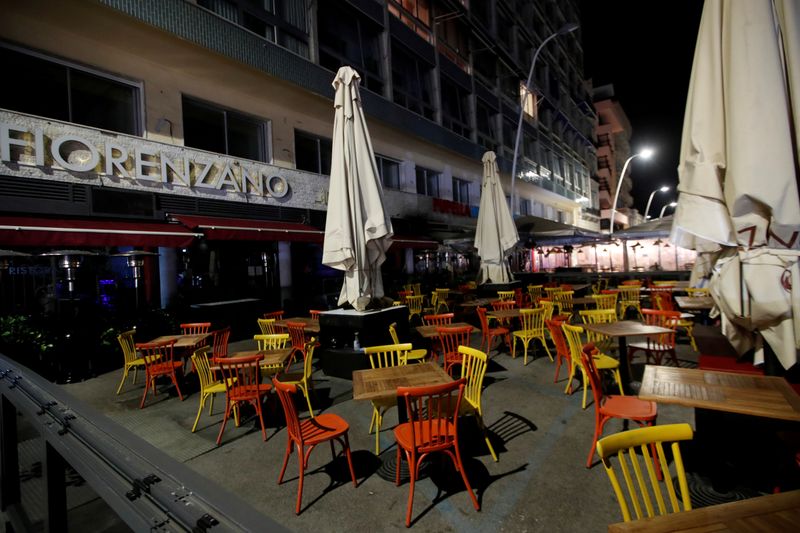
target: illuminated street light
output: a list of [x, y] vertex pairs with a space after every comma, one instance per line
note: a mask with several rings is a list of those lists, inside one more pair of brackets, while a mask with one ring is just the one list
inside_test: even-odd
[[653, 199], [656, 192], [668, 192], [671, 188], [668, 186], [663, 186], [658, 189], [652, 191], [649, 197], [644, 214], [644, 219], [647, 220], [648, 218], [649, 209], [651, 205]]
[[659, 218], [663, 218], [665, 210], [668, 208], [666, 207], [671, 207], [673, 208], [677, 206], [677, 202], [674, 201], [670, 203], [663, 206], [660, 213]]
[[644, 148], [639, 153], [631, 155], [625, 162], [621, 173], [618, 179], [617, 186], [613, 203], [610, 221], [610, 234], [613, 235], [614, 229], [614, 223], [618, 199], [625, 173], [631, 161], [637, 157], [641, 157], [644, 159], [648, 159], [653, 155], [653, 150], [649, 148]]
[[[511, 210], [512, 218], [517, 212], [516, 204], [514, 200], [515, 194], [515, 188], [517, 161], [519, 147], [524, 113], [524, 102], [520, 100], [520, 108], [516, 133], [512, 163], [510, 196]], [[526, 93], [523, 97], [527, 98], [528, 94], [532, 94], [530, 86], [536, 63], [540, 52], [545, 45], [551, 40], [558, 36], [567, 34], [579, 28], [577, 23], [566, 23], [557, 31], [545, 39], [539, 46], [534, 53], [529, 72], [525, 86]]]

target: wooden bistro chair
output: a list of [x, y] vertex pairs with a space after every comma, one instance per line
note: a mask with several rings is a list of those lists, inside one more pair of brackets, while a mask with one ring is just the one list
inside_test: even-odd
[[543, 296], [543, 285], [531, 285], [533, 284], [527, 286], [528, 296], [532, 307], [539, 307], [539, 301]]
[[[597, 452], [602, 461], [620, 507], [625, 522], [671, 513], [691, 510], [691, 501], [679, 443], [693, 439], [693, 431], [689, 424], [682, 423], [657, 426], [652, 426], [620, 432], [600, 439], [597, 443]], [[668, 470], [669, 462], [665, 450], [668, 446], [671, 453], [673, 473]], [[617, 476], [612, 459], [616, 459], [621, 475], [621, 479]], [[635, 516], [632, 516], [629, 501], [632, 505]], [[655, 454], [649, 453], [655, 447]], [[659, 472], [665, 473], [659, 476]]]
[[630, 284], [628, 285], [620, 285], [617, 290], [619, 291], [619, 318], [624, 319], [628, 308], [633, 307], [641, 320], [643, 318], [640, 297], [641, 286]]
[[558, 314], [561, 315], [571, 316], [573, 312], [573, 301], [574, 291], [569, 291], [564, 290], [553, 293], [552, 298], [554, 303], [558, 305]]
[[301, 372], [287, 372], [278, 374], [275, 378], [282, 383], [292, 384], [297, 386], [301, 391], [305, 398], [311, 419], [315, 417], [310, 398], [310, 392], [313, 388], [312, 374], [313, 368], [312, 364], [313, 360], [313, 355], [316, 344], [316, 338], [312, 337], [305, 345], [303, 368]]
[[298, 322], [288, 321], [286, 323], [286, 327], [290, 336], [292, 352], [287, 361], [286, 369], [288, 369], [295, 361], [295, 357], [298, 353], [303, 357], [306, 344], [305, 329], [305, 322]]
[[[616, 309], [592, 309], [590, 310], [583, 310], [579, 311], [582, 323], [587, 324], [614, 323], [618, 320]], [[587, 342], [593, 343], [597, 349], [604, 353], [608, 354], [614, 348], [612, 338], [592, 331], [585, 330]]]
[[581, 339], [581, 335], [584, 330], [578, 326], [574, 326], [564, 323], [562, 327], [570, 352], [570, 358], [571, 362], [570, 373], [565, 393], [571, 394], [571, 389], [573, 381], [576, 377], [577, 370], [581, 372], [583, 392], [582, 404], [582, 408], [586, 409], [586, 404], [587, 388], [594, 385], [589, 379], [585, 366], [581, 364], [581, 352], [587, 346], [592, 352], [594, 369], [611, 372], [618, 386], [621, 395], [623, 395], [623, 390], [619, 372], [619, 367], [620, 363], [617, 359], [601, 353], [597, 351], [593, 344], [588, 343], [584, 346]]
[[[655, 425], [657, 416], [657, 403], [650, 401], [642, 400], [635, 396], [604, 395], [595, 361], [590, 352], [591, 348], [588, 343], [580, 353], [581, 361], [585, 374], [589, 377], [594, 398], [595, 422], [595, 430], [586, 465], [587, 469], [591, 467], [598, 439], [602, 434], [605, 424], [612, 418], [632, 420], [641, 426], [648, 425]], [[564, 325], [565, 329], [570, 326]]]
[[644, 351], [648, 363], [660, 365], [665, 355], [669, 355], [675, 366], [679, 366], [676, 353], [676, 333], [675, 329], [680, 318], [680, 311], [663, 311], [651, 309], [643, 309], [644, 319], [645, 324], [671, 329], [670, 333], [651, 335], [646, 336], [645, 341], [629, 342], [627, 355], [629, 364], [637, 351]]
[[349, 425], [341, 416], [330, 413], [323, 413], [314, 418], [301, 420], [298, 415], [293, 398], [298, 386], [292, 383], [285, 383], [273, 378], [273, 383], [281, 403], [287, 423], [287, 444], [282, 467], [277, 484], [282, 484], [290, 455], [296, 450], [299, 470], [298, 485], [295, 513], [300, 515], [305, 471], [308, 466], [308, 459], [313, 449], [320, 443], [329, 442], [334, 461], [336, 459], [333, 441], [337, 441], [341, 445], [348, 464], [350, 474], [354, 487], [359, 486], [354, 471], [348, 437]]
[[262, 356], [257, 354], [252, 356], [234, 357], [223, 358], [217, 361], [226, 389], [226, 408], [221, 427], [216, 442], [219, 445], [232, 410], [245, 403], [253, 405], [261, 425], [262, 438], [265, 442], [267, 438], [262, 409], [262, 403], [267, 394], [272, 387], [269, 383], [261, 383], [260, 361]]
[[697, 297], [710, 296], [710, 290], [708, 287], [698, 288], [692, 288], [690, 287], [685, 289], [688, 296], [691, 297]]
[[[261, 351], [281, 349], [285, 349], [289, 344], [291, 336], [287, 333], [276, 333], [274, 334], [258, 334], [253, 337], [257, 344], [257, 349]], [[287, 369], [287, 365], [277, 365], [261, 366], [262, 377], [269, 378]]]
[[270, 319], [262, 318], [257, 319], [259, 329], [262, 334], [273, 334], [278, 333], [275, 324], [276, 319], [272, 318]]
[[424, 315], [423, 318], [423, 324], [426, 325], [442, 326], [452, 324], [454, 317], [454, 313], [447, 312], [449, 313], [432, 314]]
[[451, 375], [453, 366], [462, 364], [462, 355], [459, 351], [459, 346], [470, 346], [470, 341], [471, 333], [474, 328], [469, 325], [465, 326], [441, 326], [437, 327], [438, 336], [440, 340], [443, 356], [443, 365], [444, 371]]
[[213, 332], [212, 351], [212, 358], [218, 358], [227, 357], [229, 340], [231, 332], [231, 327], [227, 327]]
[[145, 363], [146, 379], [145, 389], [140, 404], [140, 409], [144, 407], [145, 400], [149, 389], [152, 388], [154, 397], [157, 393], [156, 384], [156, 379], [160, 377], [169, 377], [175, 388], [181, 401], [183, 400], [177, 377], [178, 371], [182, 372], [183, 362], [174, 360], [174, 346], [176, 339], [162, 342], [140, 343], [135, 345], [136, 349], [140, 352]]
[[263, 314], [263, 318], [267, 319], [282, 320], [284, 319], [284, 310], [280, 309], [282, 310], [277, 310], [269, 312]]
[[[515, 300], [511, 299], [512, 300], [495, 300], [490, 303], [494, 311], [503, 310], [511, 310], [517, 308]], [[512, 318], [506, 318], [504, 319], [497, 319], [499, 324], [504, 327], [511, 328]]]
[[457, 419], [465, 388], [465, 379], [461, 379], [449, 383], [431, 386], [411, 387], [397, 387], [397, 395], [405, 401], [409, 421], [395, 427], [394, 434], [397, 442], [396, 485], [400, 486], [400, 468], [403, 457], [408, 462], [410, 478], [409, 494], [405, 524], [410, 528], [416, 481], [422, 461], [434, 452], [444, 452], [450, 457], [461, 476], [476, 510], [480, 510], [480, 505], [470, 485], [464, 469], [459, 447]]
[[676, 327], [681, 328], [685, 331], [687, 336], [694, 351], [699, 352], [693, 333], [694, 317], [691, 313], [684, 313], [676, 309], [674, 300], [671, 291], [656, 291], [651, 293], [651, 299], [653, 302], [653, 308], [664, 311], [676, 311], [680, 312], [680, 317], [676, 323]]
[[618, 294], [617, 292], [614, 292], [610, 294], [595, 294], [591, 296], [594, 300], [596, 309], [613, 309], [616, 313]]
[[[369, 359], [371, 368], [381, 368], [388, 367], [403, 366], [407, 364], [407, 354], [412, 348], [411, 343], [384, 345], [363, 348]], [[373, 426], [375, 429], [375, 451], [376, 455], [380, 455], [380, 433], [383, 417], [386, 411], [392, 407], [397, 406], [397, 402], [395, 398], [388, 398], [371, 400], [373, 411], [368, 433], [372, 432]]]
[[484, 435], [485, 442], [494, 461], [498, 462], [498, 456], [493, 448], [482, 416], [481, 397], [483, 385], [487, 364], [487, 354], [479, 350], [466, 346], [459, 346], [458, 350], [462, 357], [461, 378], [465, 380], [464, 398], [461, 403], [460, 415], [472, 414]]
[[[213, 414], [214, 399], [216, 394], [226, 394], [226, 389], [225, 385], [221, 380], [216, 380], [210, 366], [208, 355], [211, 348], [207, 346], [197, 350], [191, 357], [193, 365], [197, 374], [200, 385], [200, 394], [198, 411], [191, 431], [195, 433], [205, 402], [210, 399], [209, 411], [209, 415]], [[238, 409], [234, 414], [238, 426]]]
[[571, 358], [569, 348], [562, 329], [563, 320], [546, 320], [545, 323], [550, 333], [551, 339], [553, 340], [556, 350], [556, 366], [554, 379], [554, 383], [557, 383], [562, 363], [566, 364], [569, 369], [571, 366]]
[[122, 378], [115, 394], [119, 395], [122, 389], [130, 370], [134, 370], [133, 382], [135, 385], [138, 374], [138, 369], [145, 369], [145, 361], [137, 352], [136, 345], [134, 340], [135, 330], [131, 330], [120, 333], [117, 338], [123, 352], [124, 362]]
[[318, 310], [312, 309], [313, 310], [309, 310], [309, 315], [311, 319], [315, 320], [319, 320], [320, 315], [323, 311], [322, 310]]
[[479, 349], [484, 350], [484, 345], [486, 346], [485, 350], [487, 354], [491, 352], [493, 340], [496, 338], [504, 338], [507, 346], [511, 345], [510, 329], [505, 327], [500, 326], [492, 328], [489, 323], [490, 317], [488, 317], [486, 308], [482, 307], [478, 307], [476, 310], [481, 324], [481, 342]]
[[[406, 357], [408, 362], [422, 363], [427, 362], [428, 356], [428, 350], [423, 348], [419, 349], [413, 349], [408, 352]], [[401, 344], [397, 331], [397, 323], [395, 321], [389, 325], [389, 331], [393, 344]]]
[[211, 326], [211, 322], [195, 322], [193, 323], [184, 323], [180, 324], [181, 334], [186, 335], [204, 334], [209, 332]]
[[411, 322], [412, 318], [416, 315], [418, 319], [422, 317], [421, 316], [423, 311], [423, 305], [424, 295], [414, 295], [406, 297], [406, 303], [408, 307], [409, 311], [409, 322]]
[[512, 354], [512, 358], [516, 358], [516, 351], [517, 339], [523, 343], [524, 353], [523, 364], [527, 366], [527, 357], [529, 345], [532, 340], [539, 340], [551, 361], [553, 361], [553, 357], [547, 346], [545, 335], [544, 308], [539, 307], [532, 309], [520, 309], [520, 321], [521, 327], [513, 332]]

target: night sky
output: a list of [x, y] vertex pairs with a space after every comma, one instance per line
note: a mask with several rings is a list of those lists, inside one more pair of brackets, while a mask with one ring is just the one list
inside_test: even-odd
[[[614, 84], [616, 98], [629, 118], [633, 132], [631, 145], [634, 152], [647, 145], [655, 150], [655, 155], [645, 162], [640, 157], [632, 161], [625, 178], [634, 180], [633, 194], [636, 208], [643, 214], [650, 192], [663, 185], [670, 185], [672, 190], [666, 193], [656, 193], [649, 213], [651, 217], [658, 216], [662, 206], [676, 198], [677, 173], [683, 119], [695, 45], [703, 4], [703, 0], [580, 0], [581, 19], [581, 36], [584, 48], [584, 73], [586, 78], [592, 78], [594, 86]], [[665, 214], [673, 212], [668, 208]]]

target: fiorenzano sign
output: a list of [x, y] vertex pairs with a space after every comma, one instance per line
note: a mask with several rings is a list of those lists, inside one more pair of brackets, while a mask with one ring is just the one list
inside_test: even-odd
[[155, 183], [182, 187], [211, 189], [278, 198], [284, 197], [290, 190], [286, 179], [275, 175], [273, 167], [200, 152], [176, 146], [168, 145], [117, 135], [112, 138], [105, 136], [96, 141], [74, 133], [51, 133], [43, 127], [28, 127], [0, 122], [0, 162], [10, 162], [48, 168], [58, 168], [71, 172], [92, 174], [129, 180], [138, 185], [147, 184], [149, 190]]

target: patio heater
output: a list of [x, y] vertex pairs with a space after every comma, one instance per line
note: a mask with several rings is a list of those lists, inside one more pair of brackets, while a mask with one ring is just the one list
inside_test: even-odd
[[58, 258], [58, 264], [65, 272], [69, 296], [71, 301], [74, 297], [75, 286], [77, 270], [81, 265], [85, 256], [94, 256], [99, 255], [94, 252], [83, 250], [58, 250], [40, 254], [40, 256], [47, 257], [54, 257]]
[[127, 266], [131, 268], [134, 282], [135, 304], [136, 308], [139, 309], [139, 291], [140, 281], [142, 277], [142, 271], [144, 264], [144, 258], [148, 256], [158, 256], [159, 254], [152, 252], [137, 250], [130, 251], [113, 254], [112, 257], [126, 257]]

